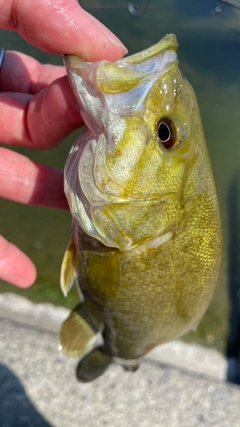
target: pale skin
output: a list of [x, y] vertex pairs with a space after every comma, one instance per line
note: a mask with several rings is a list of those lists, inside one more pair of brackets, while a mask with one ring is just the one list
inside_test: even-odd
[[[0, 143], [10, 147], [14, 145], [43, 149], [55, 147], [71, 132], [83, 124], [77, 104], [69, 86], [64, 67], [41, 64], [33, 58], [18, 52], [7, 51], [0, 74]], [[119, 40], [107, 28], [81, 8], [76, 0], [7, 0], [0, 0], [0, 28], [7, 30], [17, 31], [23, 38], [37, 48], [47, 52], [54, 53], [75, 54], [88, 61], [94, 61], [104, 59], [114, 61], [122, 57], [126, 53], [126, 49]], [[0, 197], [26, 204], [31, 204], [64, 209], [68, 208], [63, 189], [63, 172], [45, 165], [37, 163], [7, 148], [0, 147]], [[22, 288], [32, 285], [36, 278], [36, 269], [33, 263], [20, 249], [0, 235], [0, 278]]]

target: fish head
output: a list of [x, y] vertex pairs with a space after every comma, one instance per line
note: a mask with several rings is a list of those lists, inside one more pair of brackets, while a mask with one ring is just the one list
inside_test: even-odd
[[74, 56], [65, 56], [65, 62], [70, 83], [79, 105], [81, 114], [86, 125], [70, 152], [65, 167], [65, 190], [72, 215], [84, 232], [108, 246], [115, 247], [122, 251], [132, 249], [150, 242], [154, 245], [156, 241], [161, 243], [166, 237], [171, 235], [184, 220], [184, 200], [198, 191], [201, 181], [194, 168], [202, 151], [206, 152], [201, 122], [196, 99], [192, 88], [180, 71], [176, 51], [178, 47], [176, 37], [170, 34], [149, 49], [113, 63], [108, 61], [87, 63]]

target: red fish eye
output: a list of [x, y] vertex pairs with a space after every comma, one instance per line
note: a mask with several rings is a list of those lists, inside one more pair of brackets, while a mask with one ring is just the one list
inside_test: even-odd
[[158, 123], [157, 127], [157, 131], [159, 139], [163, 146], [167, 149], [171, 149], [175, 147], [177, 141], [176, 137], [175, 128], [173, 122], [168, 118], [162, 118]]

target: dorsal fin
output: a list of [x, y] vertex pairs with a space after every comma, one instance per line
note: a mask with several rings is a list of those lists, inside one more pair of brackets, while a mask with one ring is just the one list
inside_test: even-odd
[[65, 252], [62, 263], [61, 268], [60, 284], [63, 293], [66, 297], [70, 290], [77, 276], [78, 263], [77, 256], [77, 252], [75, 244], [73, 238], [71, 237]]

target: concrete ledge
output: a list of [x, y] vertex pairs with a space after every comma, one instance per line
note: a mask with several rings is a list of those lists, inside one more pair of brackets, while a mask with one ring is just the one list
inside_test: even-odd
[[[226, 376], [227, 363], [223, 356], [215, 350], [203, 347], [196, 344], [186, 344], [179, 340], [165, 344], [159, 347], [150, 352], [147, 357], [151, 359], [166, 363], [201, 374], [209, 375], [224, 380]], [[0, 294], [0, 317], [11, 320], [14, 320], [20, 323], [37, 327], [46, 331], [58, 333], [62, 323], [67, 317], [70, 311], [62, 307], [56, 307], [50, 304], [35, 304], [23, 297], [10, 293]]]
[[4, 293], [0, 295], [0, 317], [5, 318], [11, 320], [15, 320], [21, 323], [34, 326], [49, 331], [58, 333], [60, 325], [63, 321], [68, 315], [69, 311], [62, 307], [56, 307], [51, 304], [35, 304], [25, 298], [12, 293]]
[[178, 341], [170, 343], [155, 350], [144, 360], [139, 370], [134, 373], [124, 371], [120, 366], [112, 365], [106, 373], [94, 382], [89, 384], [78, 383], [75, 378], [76, 359], [67, 358], [58, 352], [56, 331], [63, 319], [68, 314], [66, 310], [56, 308], [50, 305], [35, 305], [24, 299], [10, 294], [0, 295], [0, 425], [6, 427], [39, 427], [55, 426], [60, 427], [101, 427], [105, 426], [118, 427], [196, 427], [200, 426], [223, 427], [239, 427], [240, 411], [240, 388], [221, 381], [225, 374], [225, 360], [218, 352], [195, 345], [187, 345]]

